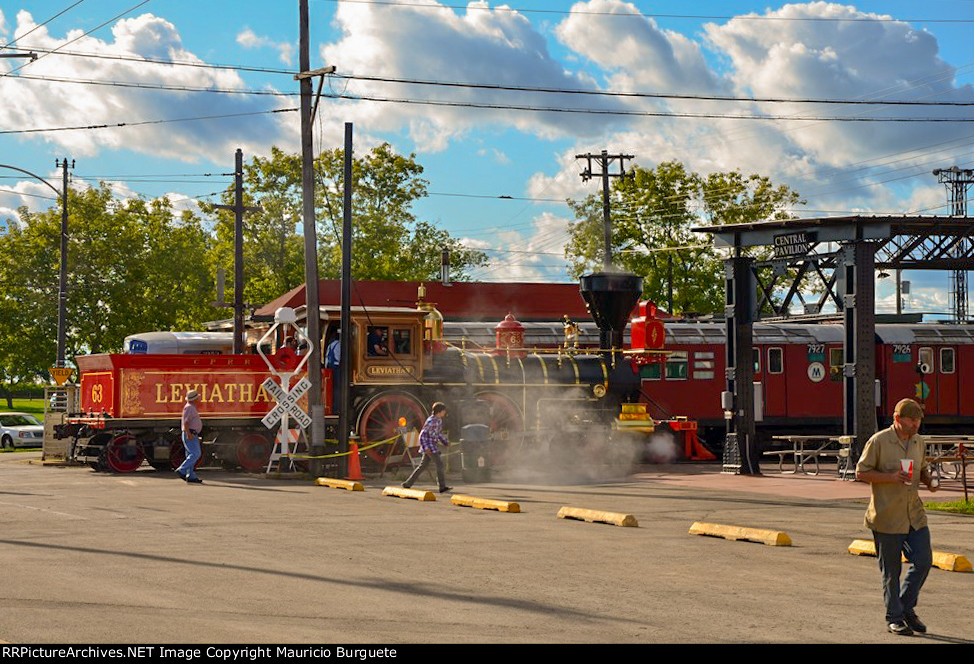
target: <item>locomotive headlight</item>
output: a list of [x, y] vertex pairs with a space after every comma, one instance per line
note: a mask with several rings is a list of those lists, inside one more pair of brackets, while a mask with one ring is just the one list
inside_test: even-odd
[[607, 391], [605, 384], [595, 384], [592, 389], [593, 394], [596, 398], [600, 398], [604, 397]]

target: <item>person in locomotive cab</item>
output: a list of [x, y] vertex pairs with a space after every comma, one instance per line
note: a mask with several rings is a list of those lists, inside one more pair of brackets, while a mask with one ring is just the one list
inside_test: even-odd
[[401, 486], [407, 489], [411, 487], [417, 478], [424, 472], [431, 462], [435, 463], [440, 494], [452, 489], [446, 485], [444, 467], [440, 454], [439, 445], [449, 446], [448, 437], [443, 433], [442, 426], [443, 419], [447, 413], [447, 406], [441, 402], [437, 402], [432, 405], [431, 414], [426, 421], [420, 433], [419, 441], [422, 452], [422, 461]]
[[379, 327], [369, 327], [367, 337], [367, 353], [371, 356], [384, 356], [388, 355], [388, 346], [387, 331]]
[[[919, 483], [925, 483], [932, 492], [938, 488], [925, 457], [925, 443], [917, 434], [923, 415], [922, 407], [913, 399], [903, 399], [895, 406], [893, 426], [873, 435], [867, 442], [856, 467], [856, 479], [870, 483], [871, 499], [865, 517], [865, 526], [872, 530], [883, 583], [887, 628], [892, 634], [909, 635], [928, 631], [915, 612], [918, 596], [932, 565], [931, 541], [923, 504], [918, 495]], [[910, 563], [901, 587], [901, 555]]]
[[182, 439], [185, 450], [185, 458], [183, 462], [176, 470], [177, 475], [188, 483], [202, 483], [201, 479], [196, 475], [195, 465], [201, 455], [200, 435], [202, 428], [202, 421], [196, 406], [201, 398], [197, 390], [190, 390], [187, 394], [181, 420]]

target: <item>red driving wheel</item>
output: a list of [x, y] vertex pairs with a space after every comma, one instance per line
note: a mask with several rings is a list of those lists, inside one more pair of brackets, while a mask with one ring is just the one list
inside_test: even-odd
[[[179, 468], [182, 464], [186, 456], [185, 447], [181, 439], [181, 438], [172, 442], [170, 446], [170, 464], [174, 470]], [[193, 469], [199, 468], [203, 460], [202, 452]]]
[[111, 439], [106, 445], [103, 454], [105, 467], [109, 470], [116, 473], [128, 473], [133, 472], [141, 466], [145, 458], [142, 448], [137, 442], [135, 436], [128, 434], [121, 434]]
[[258, 433], [247, 433], [240, 438], [237, 445], [237, 461], [242, 468], [250, 472], [260, 472], [266, 468], [273, 449], [273, 443], [266, 437]]
[[515, 404], [507, 397], [501, 394], [493, 392], [477, 394], [477, 398], [489, 403], [491, 411], [489, 422], [491, 436], [490, 451], [491, 463], [496, 466], [501, 465], [509, 461], [512, 454], [519, 446], [523, 429], [523, 416]]
[[[398, 393], [379, 394], [366, 405], [360, 416], [358, 428], [361, 447], [399, 435], [399, 419], [404, 417], [406, 429], [421, 429], [427, 417], [425, 409], [411, 396]], [[382, 465], [392, 449], [393, 445], [381, 445], [366, 450], [367, 457]]]

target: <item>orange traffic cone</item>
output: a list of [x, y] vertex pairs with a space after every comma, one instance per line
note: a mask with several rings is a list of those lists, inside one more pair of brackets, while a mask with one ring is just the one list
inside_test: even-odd
[[348, 480], [362, 480], [364, 479], [361, 472], [361, 465], [358, 450], [358, 445], [356, 439], [353, 437], [350, 443], [350, 449], [348, 467]]

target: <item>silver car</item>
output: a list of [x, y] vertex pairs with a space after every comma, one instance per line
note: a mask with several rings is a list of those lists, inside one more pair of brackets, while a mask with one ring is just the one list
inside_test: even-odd
[[0, 443], [3, 449], [26, 448], [38, 448], [42, 446], [44, 434], [43, 425], [32, 414], [26, 413], [0, 413]]

